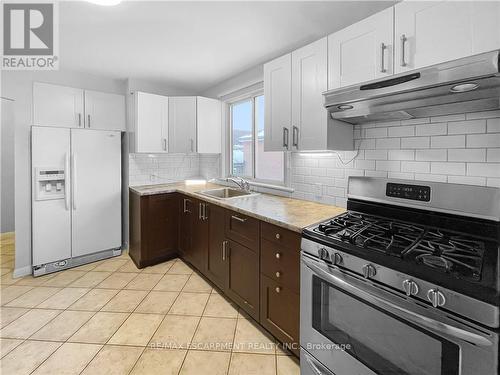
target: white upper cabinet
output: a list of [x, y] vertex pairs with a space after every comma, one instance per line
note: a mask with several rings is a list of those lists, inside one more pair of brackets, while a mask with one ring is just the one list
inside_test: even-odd
[[264, 151], [279, 151], [291, 149], [291, 104], [291, 53], [264, 64], [264, 89], [265, 111], [265, 122]]
[[406, 1], [395, 5], [395, 36], [396, 51], [395, 55], [396, 65], [396, 73], [411, 70], [493, 50], [500, 47], [500, 2], [468, 1], [438, 1], [420, 2]]
[[328, 36], [328, 89], [332, 89], [351, 85], [391, 75], [394, 73], [393, 54], [393, 8], [391, 7], [337, 32]]
[[122, 95], [99, 92], [97, 91], [85, 90], [85, 123], [87, 128], [105, 130], [113, 130], [126, 131], [125, 111], [125, 97]]
[[168, 97], [141, 92], [135, 92], [135, 152], [139, 153], [143, 152], [156, 153], [168, 152], [168, 135], [169, 101]]
[[221, 153], [221, 125], [222, 117], [221, 119], [222, 112], [221, 103], [219, 100], [202, 97], [197, 97], [197, 146], [197, 153]]
[[36, 82], [33, 83], [33, 125], [77, 128], [78, 127], [84, 127], [84, 97], [83, 90], [75, 88]]
[[327, 112], [324, 106], [323, 92], [327, 90], [327, 37], [292, 52], [291, 57], [292, 101], [292, 109], [291, 150], [311, 150], [326, 149], [327, 117]]
[[125, 97], [122, 95], [105, 93], [94, 91], [36, 82], [33, 83], [33, 125], [45, 126], [85, 128], [125, 131]]
[[169, 97], [169, 152], [174, 153], [190, 153], [197, 152], [196, 147], [196, 124], [197, 102], [196, 97], [187, 97]]
[[395, 54], [396, 68], [396, 73], [407, 71], [480, 53], [500, 48], [500, 2], [494, 1], [489, 2], [483, 1], [425, 1], [421, 2], [405, 1], [395, 5], [395, 38], [396, 50]]

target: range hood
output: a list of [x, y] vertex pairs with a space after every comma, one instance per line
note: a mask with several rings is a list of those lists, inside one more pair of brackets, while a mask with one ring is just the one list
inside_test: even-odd
[[395, 75], [388, 78], [374, 80], [361, 85], [357, 85], [331, 90], [324, 93], [325, 101], [325, 106], [328, 110], [332, 119], [339, 120], [353, 124], [357, 124], [369, 122], [399, 120], [452, 114], [500, 109], [500, 51], [493, 51]]

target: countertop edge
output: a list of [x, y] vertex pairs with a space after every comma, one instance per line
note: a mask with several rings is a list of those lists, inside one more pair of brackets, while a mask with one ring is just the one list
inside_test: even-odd
[[[224, 208], [247, 215], [268, 223], [273, 224], [300, 234], [302, 233], [303, 229], [309, 226], [328, 219], [336, 215], [330, 215], [302, 227], [297, 226], [266, 216], [231, 205], [230, 202], [223, 201], [198, 193], [187, 191], [177, 186], [173, 186], [171, 187], [160, 188], [157, 190], [145, 191], [141, 191], [133, 187], [129, 187], [129, 190], [140, 196], [146, 196], [173, 193], [178, 193], [211, 203]], [[341, 207], [331, 205], [331, 207], [340, 210], [345, 211], [345, 209]], [[272, 194], [258, 193], [260, 194], [268, 196]]]

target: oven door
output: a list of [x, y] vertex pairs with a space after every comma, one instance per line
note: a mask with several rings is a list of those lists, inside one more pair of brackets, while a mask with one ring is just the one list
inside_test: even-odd
[[357, 276], [328, 265], [324, 262], [303, 253], [301, 264], [301, 347], [318, 361], [302, 361], [303, 374], [327, 374], [320, 365], [337, 375], [366, 375], [371, 374], [396, 375], [487, 375], [496, 374], [498, 369], [498, 334], [451, 318], [444, 312], [408, 299], [404, 296]]

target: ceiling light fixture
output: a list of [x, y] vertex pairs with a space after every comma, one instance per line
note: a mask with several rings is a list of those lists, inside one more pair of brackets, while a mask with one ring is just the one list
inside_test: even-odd
[[462, 83], [464, 84], [459, 84], [455, 85], [450, 88], [450, 92], [455, 93], [460, 93], [465, 92], [472, 91], [478, 88], [479, 88], [479, 84], [475, 83]]
[[113, 6], [117, 5], [123, 1], [121, 0], [86, 0], [86, 1], [97, 5], [104, 6]]

